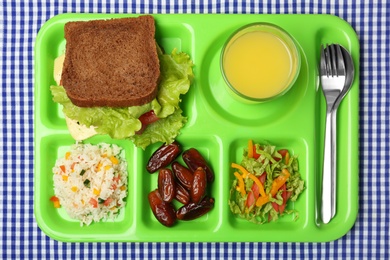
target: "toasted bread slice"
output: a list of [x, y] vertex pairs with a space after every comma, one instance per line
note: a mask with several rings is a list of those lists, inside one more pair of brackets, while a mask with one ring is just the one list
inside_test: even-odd
[[122, 18], [107, 20], [101, 20], [68, 22], [65, 26], [66, 52], [61, 82], [69, 98], [75, 106], [84, 107], [104, 106], [111, 107], [123, 107], [143, 105], [153, 100], [157, 96], [160, 72], [158, 55], [156, 48], [154, 19], [150, 14], [133, 18]]

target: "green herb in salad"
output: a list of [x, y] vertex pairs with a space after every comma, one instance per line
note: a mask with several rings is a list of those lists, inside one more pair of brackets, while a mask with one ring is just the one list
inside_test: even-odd
[[235, 171], [234, 174], [235, 178], [232, 184], [230, 191], [229, 205], [232, 213], [242, 218], [254, 223], [261, 224], [277, 220], [281, 216], [294, 213], [296, 220], [299, 216], [297, 211], [285, 208], [289, 201], [296, 201], [304, 189], [304, 182], [301, 178], [299, 171], [297, 156], [291, 155], [287, 149], [283, 149], [277, 150], [275, 146], [268, 145], [253, 144], [252, 140], [248, 140], [248, 147], [244, 148], [243, 158], [241, 164], [234, 163], [230, 164]]

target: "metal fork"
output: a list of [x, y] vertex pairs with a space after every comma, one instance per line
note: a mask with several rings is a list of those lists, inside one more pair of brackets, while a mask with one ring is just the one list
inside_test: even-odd
[[340, 46], [336, 44], [332, 44], [325, 47], [321, 45], [320, 75], [322, 88], [326, 101], [327, 106], [326, 113], [326, 123], [325, 132], [324, 151], [323, 172], [322, 183], [321, 216], [323, 223], [329, 223], [335, 214], [336, 210], [336, 118], [335, 113], [340, 103], [339, 98], [344, 87], [346, 78], [346, 73], [343, 55]]

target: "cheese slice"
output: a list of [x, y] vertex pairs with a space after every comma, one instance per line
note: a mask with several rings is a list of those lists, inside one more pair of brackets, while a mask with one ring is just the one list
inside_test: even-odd
[[94, 129], [97, 127], [92, 126], [88, 128], [88, 127], [84, 125], [80, 125], [77, 121], [78, 120], [74, 120], [67, 117], [65, 117], [68, 129], [72, 137], [77, 141], [81, 141], [93, 136], [97, 134], [96, 130]]

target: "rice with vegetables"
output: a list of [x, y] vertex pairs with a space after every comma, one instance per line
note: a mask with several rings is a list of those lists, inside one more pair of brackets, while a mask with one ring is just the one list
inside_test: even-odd
[[114, 219], [118, 214], [120, 209], [124, 207], [127, 194], [127, 163], [120, 157], [121, 149], [119, 146], [102, 143], [97, 145], [87, 144], [76, 144], [71, 147], [70, 151], [66, 152], [64, 157], [57, 160], [53, 170], [54, 191], [55, 195], [51, 200], [55, 202], [55, 206], [64, 208], [71, 218], [79, 220], [81, 225], [90, 225], [93, 221], [97, 222], [103, 219]]

